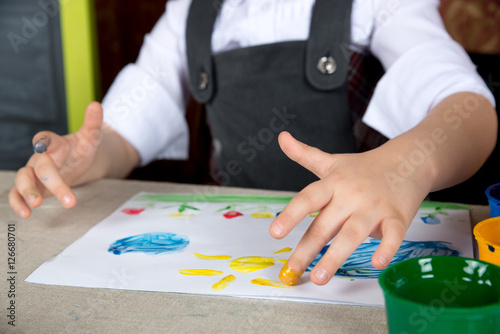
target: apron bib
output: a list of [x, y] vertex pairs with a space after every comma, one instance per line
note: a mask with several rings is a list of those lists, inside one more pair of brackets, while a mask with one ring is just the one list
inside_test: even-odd
[[284, 42], [226, 51], [213, 56], [211, 50], [211, 37], [217, 13], [211, 0], [193, 0], [188, 17], [186, 35], [191, 94], [198, 102], [206, 104], [208, 121], [213, 139], [212, 158], [222, 185], [296, 191], [317, 180], [316, 176], [287, 157], [279, 147], [277, 138], [280, 131], [287, 131], [300, 141], [329, 153], [347, 153], [355, 151], [351, 113], [349, 108], [347, 75], [349, 66], [350, 24], [352, 0], [317, 0], [313, 9], [309, 39], [305, 41]]

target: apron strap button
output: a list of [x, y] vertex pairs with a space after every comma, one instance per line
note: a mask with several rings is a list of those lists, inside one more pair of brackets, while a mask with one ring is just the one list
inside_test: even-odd
[[198, 81], [198, 89], [200, 90], [204, 90], [208, 87], [209, 83], [209, 77], [207, 73], [206, 72], [202, 72], [199, 74]]
[[337, 65], [335, 60], [330, 55], [329, 57], [325, 56], [321, 58], [320, 58], [317, 65], [317, 68], [319, 72], [326, 75], [330, 75], [334, 73], [337, 69]]

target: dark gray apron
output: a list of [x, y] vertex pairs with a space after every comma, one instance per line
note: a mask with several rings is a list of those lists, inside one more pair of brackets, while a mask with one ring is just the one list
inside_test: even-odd
[[281, 131], [288, 131], [300, 141], [330, 153], [341, 153], [354, 152], [352, 128], [347, 91], [347, 76], [349, 61], [351, 0], [317, 0], [313, 9], [309, 39], [305, 41], [284, 42], [227, 51], [213, 56], [211, 50], [211, 37], [218, 10], [210, 0], [193, 0], [188, 17], [186, 35], [191, 94], [198, 102], [206, 104], [209, 124], [213, 140], [213, 157], [216, 167], [212, 175], [219, 179], [222, 185], [285, 190], [299, 190], [317, 179], [315, 175], [289, 159], [279, 148], [277, 137]]

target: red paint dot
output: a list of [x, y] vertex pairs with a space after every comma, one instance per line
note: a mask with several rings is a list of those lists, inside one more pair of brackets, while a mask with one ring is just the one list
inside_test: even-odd
[[128, 215], [137, 215], [144, 211], [145, 209], [128, 208], [127, 209], [123, 209], [122, 212]]
[[239, 212], [235, 211], [229, 211], [222, 215], [226, 218], [229, 219], [230, 219], [240, 216], [244, 215], [243, 214]]

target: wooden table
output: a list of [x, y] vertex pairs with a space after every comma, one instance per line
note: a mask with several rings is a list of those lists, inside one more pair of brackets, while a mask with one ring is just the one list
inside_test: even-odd
[[[182, 193], [196, 193], [203, 192], [225, 194], [293, 195], [293, 193], [257, 190], [120, 180], [102, 180], [74, 189], [79, 203], [74, 209], [66, 210], [53, 198], [46, 199], [42, 207], [35, 210], [31, 218], [24, 221], [16, 216], [8, 204], [8, 193], [14, 182], [14, 172], [0, 172], [0, 283], [0, 333], [132, 333], [183, 332], [232, 333], [248, 332], [269, 333], [287, 332], [340, 333], [387, 333], [387, 326], [384, 307], [373, 307], [252, 299], [229, 297], [71, 287], [31, 284], [23, 281], [40, 265], [58, 254], [128, 199], [140, 191]], [[16, 260], [14, 275], [9, 274], [7, 242], [9, 228], [15, 234]], [[15, 275], [15, 327], [8, 325], [9, 290], [11, 286], [7, 279]], [[471, 217], [474, 224], [488, 217], [489, 213], [487, 206], [471, 206]]]

